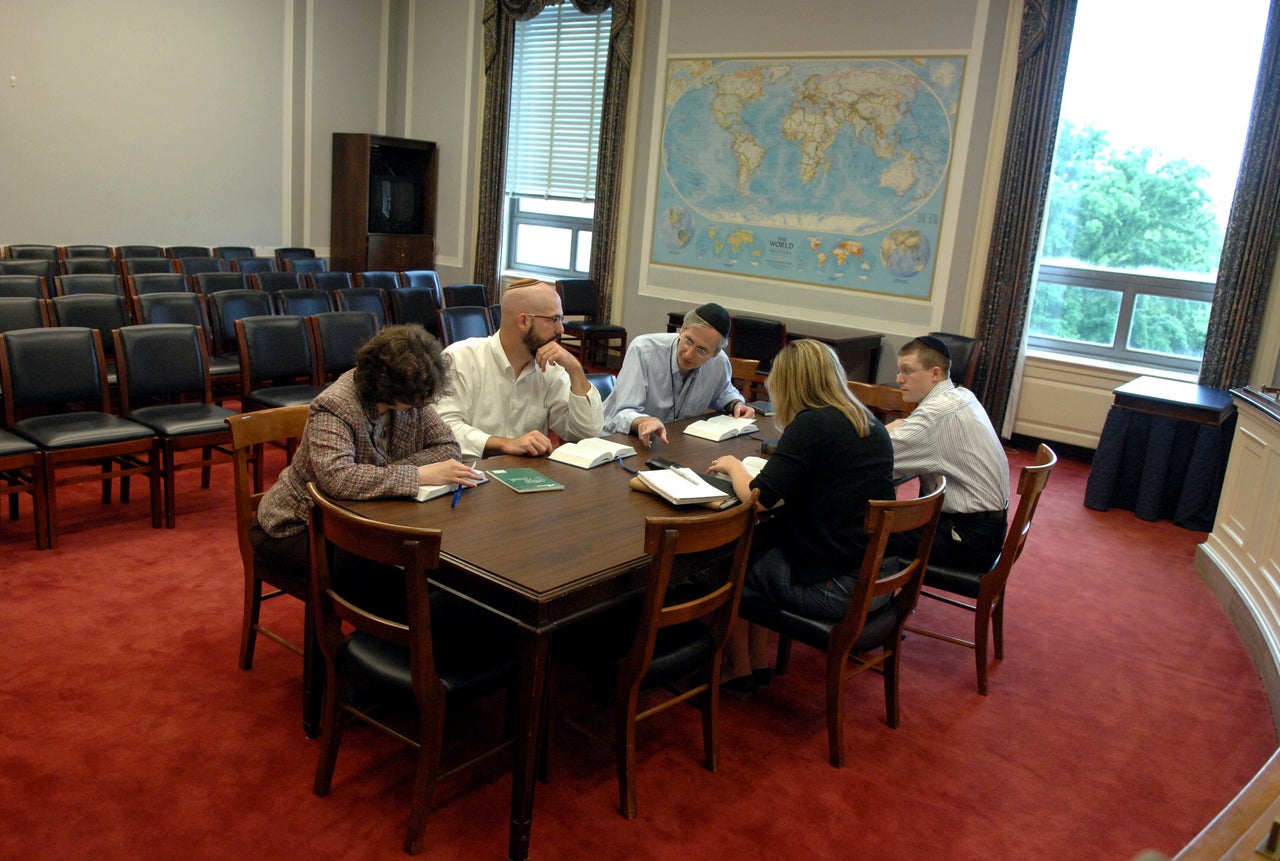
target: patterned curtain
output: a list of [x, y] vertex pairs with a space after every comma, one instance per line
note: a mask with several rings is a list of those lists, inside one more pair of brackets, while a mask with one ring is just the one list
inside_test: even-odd
[[[487, 286], [492, 300], [496, 298], [500, 274], [501, 228], [504, 215], [505, 160], [515, 22], [536, 17], [547, 5], [554, 5], [560, 0], [486, 0], [483, 16], [486, 85], [474, 281]], [[584, 14], [599, 14], [609, 8], [613, 8], [598, 157], [591, 274], [600, 289], [599, 319], [608, 320], [612, 303], [612, 281], [625, 111], [631, 64], [634, 21], [634, 0], [571, 0], [576, 8]]]
[[991, 243], [976, 334], [984, 343], [973, 389], [997, 429], [1003, 426], [1018, 365], [1018, 356], [1028, 309], [1032, 278], [1051, 167], [1076, 6], [1075, 0], [1025, 0], [1019, 45], [1018, 62]]
[[1253, 365], [1266, 302], [1275, 267], [1280, 231], [1280, 48], [1280, 0], [1272, 0], [1262, 48], [1262, 56], [1244, 155], [1228, 222], [1210, 318], [1199, 384], [1226, 389], [1247, 383]]

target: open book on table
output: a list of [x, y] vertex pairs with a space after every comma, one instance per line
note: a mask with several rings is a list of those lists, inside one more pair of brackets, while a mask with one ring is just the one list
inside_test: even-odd
[[636, 474], [636, 478], [649, 489], [674, 504], [679, 505], [732, 501], [736, 501], [736, 497], [710, 484], [695, 472], [687, 467], [641, 471]]
[[549, 456], [550, 460], [568, 464], [586, 469], [590, 469], [616, 459], [630, 457], [637, 453], [635, 448], [628, 444], [615, 442], [599, 438], [587, 438], [574, 443], [566, 443], [556, 448]]
[[759, 429], [751, 418], [738, 418], [722, 415], [718, 415], [694, 422], [684, 428], [684, 433], [713, 441], [721, 441], [741, 435], [753, 433]]

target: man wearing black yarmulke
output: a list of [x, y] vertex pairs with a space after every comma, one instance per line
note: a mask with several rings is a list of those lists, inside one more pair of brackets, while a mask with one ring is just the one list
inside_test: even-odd
[[738, 417], [753, 417], [754, 412], [730, 381], [731, 365], [724, 351], [731, 328], [731, 316], [719, 304], [707, 303], [686, 314], [681, 329], [676, 333], [638, 335], [629, 345], [613, 391], [604, 403], [604, 429], [606, 433], [634, 433], [644, 446], [651, 446], [654, 439], [667, 442], [666, 423], [716, 410]]
[[927, 476], [944, 475], [948, 482], [930, 560], [937, 563], [984, 570], [993, 565], [1000, 552], [1007, 527], [1007, 509], [1009, 493], [1009, 468], [1007, 456], [986, 412], [971, 391], [954, 385], [950, 378], [950, 354], [944, 341], [928, 334], [914, 339], [899, 349], [897, 379], [904, 401], [918, 405], [907, 417], [887, 424], [893, 444], [895, 477], [922, 475], [922, 483], [928, 484]]

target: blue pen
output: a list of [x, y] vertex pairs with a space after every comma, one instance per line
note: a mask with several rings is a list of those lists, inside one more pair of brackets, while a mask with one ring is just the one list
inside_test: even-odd
[[451, 508], [455, 508], [459, 501], [463, 490], [463, 485], [459, 484], [452, 495]]

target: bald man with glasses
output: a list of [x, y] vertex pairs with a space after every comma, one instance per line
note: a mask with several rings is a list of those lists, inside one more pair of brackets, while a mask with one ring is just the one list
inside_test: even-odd
[[456, 341], [444, 349], [451, 362], [450, 393], [441, 398], [436, 409], [457, 437], [463, 460], [501, 454], [541, 457], [552, 451], [549, 429], [568, 442], [601, 435], [603, 417], [600, 396], [587, 378], [581, 363], [557, 340], [564, 329], [561, 300], [553, 285], [531, 279], [508, 286], [501, 299], [502, 315], [499, 330], [491, 336]]
[[687, 313], [679, 332], [640, 335], [629, 345], [613, 392], [604, 404], [604, 428], [607, 433], [629, 433], [637, 435], [644, 446], [651, 447], [654, 440], [668, 441], [666, 423], [716, 410], [738, 417], [754, 417], [754, 412], [731, 382], [731, 364], [723, 351], [728, 342], [731, 320], [727, 311], [718, 304], [709, 303]]

